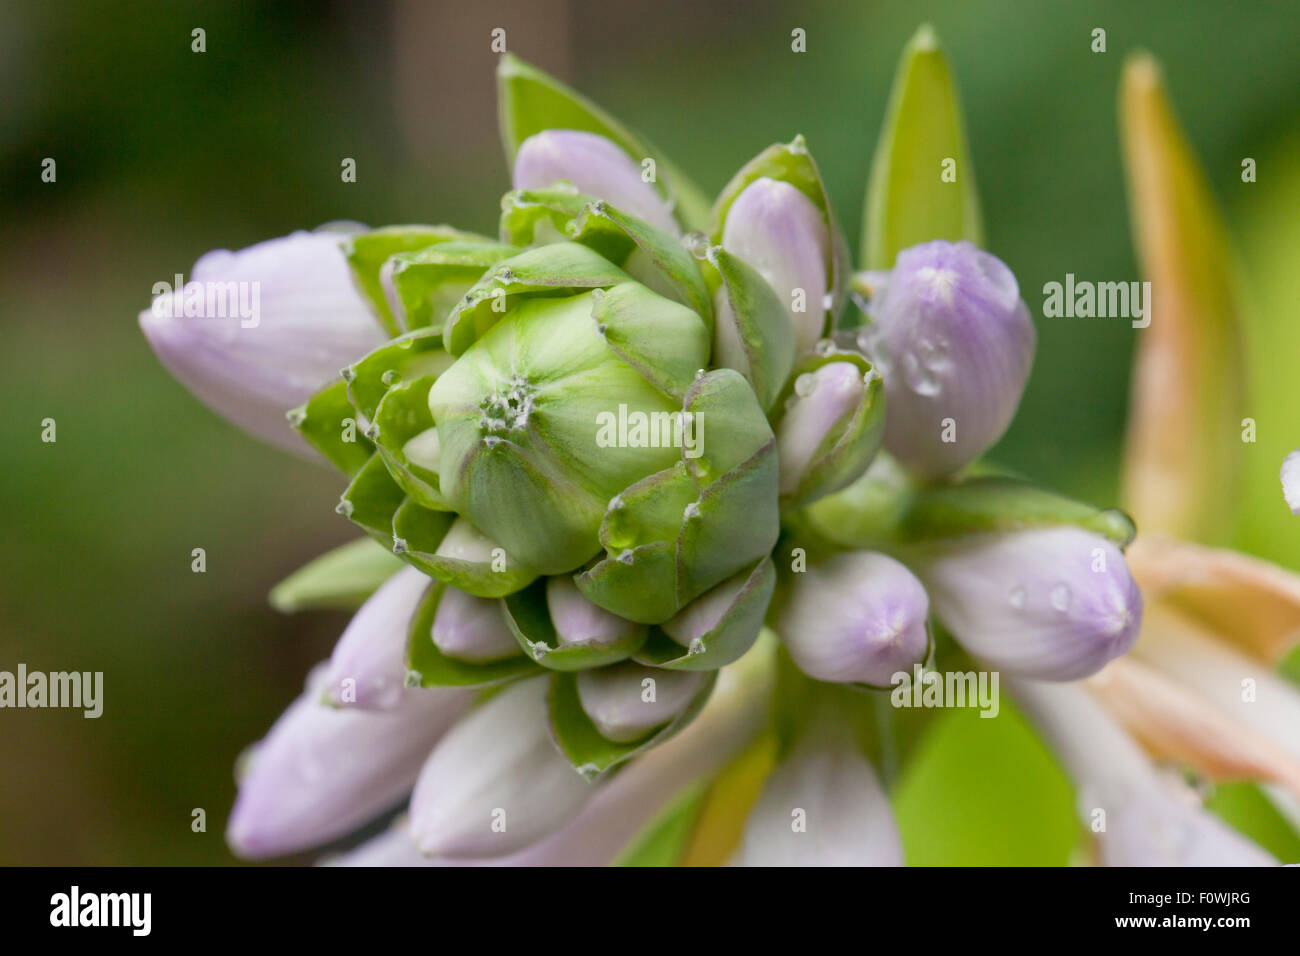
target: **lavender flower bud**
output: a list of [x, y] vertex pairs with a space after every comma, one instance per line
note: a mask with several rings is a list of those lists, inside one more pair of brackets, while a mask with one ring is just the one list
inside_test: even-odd
[[925, 589], [906, 567], [884, 554], [860, 551], [841, 554], [794, 576], [789, 595], [780, 615], [780, 635], [797, 666], [807, 675], [820, 680], [888, 687], [897, 672], [911, 673], [914, 664], [924, 661], [930, 646], [927, 625], [929, 602]]
[[622, 643], [631, 633], [641, 630], [642, 626], [606, 611], [586, 598], [566, 574], [547, 578], [546, 596], [549, 613], [560, 645], [581, 644], [597, 647], [606, 647]]
[[830, 260], [830, 233], [825, 219], [815, 204], [797, 188], [785, 182], [764, 177], [754, 181], [739, 194], [727, 212], [722, 239], [723, 247], [745, 261], [763, 276], [789, 312], [799, 352], [810, 351], [824, 334], [826, 315], [825, 299], [828, 289], [827, 267]]
[[819, 452], [823, 452], [843, 434], [864, 396], [866, 388], [862, 372], [850, 362], [832, 362], [798, 378], [793, 402], [786, 411], [777, 430], [777, 445], [780, 473], [780, 493], [784, 496], [796, 493]]
[[604, 738], [620, 743], [629, 743], [645, 736], [652, 730], [669, 722], [689, 705], [701, 688], [705, 678], [704, 673], [651, 668], [631, 662], [623, 662], [613, 665], [579, 672], [576, 682], [579, 700], [584, 711]]
[[964, 537], [919, 556], [913, 564], [933, 599], [937, 615], [967, 651], [1010, 674], [1050, 681], [1072, 681], [1094, 674], [1110, 660], [1127, 652], [1138, 638], [1142, 614], [1142, 598], [1120, 551], [1108, 539], [1068, 526]]
[[748, 582], [745, 574], [737, 574], [711, 589], [681, 610], [674, 617], [659, 626], [675, 642], [689, 650], [706, 635], [718, 628], [735, 603], [738, 596]]
[[902, 866], [904, 853], [890, 805], [872, 767], [845, 736], [832, 729], [807, 735], [770, 777], [748, 821], [736, 863], [745, 866]]
[[415, 568], [407, 567], [397, 572], [375, 592], [355, 614], [340, 638], [327, 665], [325, 681], [327, 702], [340, 706], [353, 706], [366, 710], [394, 710], [401, 702], [407, 670], [405, 661], [407, 632], [411, 617], [431, 579]]
[[546, 188], [560, 181], [568, 181], [582, 194], [607, 201], [617, 208], [643, 219], [649, 224], [676, 236], [680, 231], [669, 205], [652, 184], [643, 180], [640, 164], [611, 140], [590, 132], [551, 129], [529, 136], [521, 145], [516, 155], [512, 179], [514, 190]]
[[421, 850], [427, 854], [461, 859], [499, 856], [519, 850], [558, 828], [586, 802], [593, 789], [556, 749], [549, 736], [546, 699], [547, 679], [532, 679], [511, 686], [492, 697], [453, 728], [432, 752], [420, 773], [410, 803], [410, 830]]
[[863, 335], [862, 344], [884, 375], [888, 410], [884, 446], [906, 465], [925, 476], [939, 476], [954, 471], [979, 456], [1001, 436], [1013, 418], [1030, 371], [1037, 334], [1013, 274], [1000, 260], [968, 243], [935, 240], [902, 251], [884, 289], [870, 304], [874, 322]]
[[306, 402], [317, 390], [337, 377], [340, 369], [383, 343], [386, 335], [354, 284], [340, 245], [340, 234], [299, 232], [236, 251], [219, 250], [207, 253], [196, 262], [187, 286], [157, 296], [150, 310], [140, 313], [140, 326], [163, 365], [201, 400], [224, 417], [262, 439], [289, 450], [303, 452], [307, 447], [285, 419], [287, 411]]
[[521, 654], [522, 650], [506, 622], [498, 600], [477, 597], [448, 586], [439, 600], [431, 630], [431, 636], [434, 643], [443, 654], [450, 658], [473, 663], [488, 663]]
[[398, 803], [409, 792], [427, 755], [448, 727], [466, 710], [473, 698], [472, 692], [449, 688], [406, 690], [397, 709], [387, 713], [328, 707], [320, 702], [323, 682], [313, 679], [304, 695], [288, 708], [261, 742], [252, 747], [227, 829], [226, 840], [237, 855], [255, 859], [288, 854], [338, 838]]

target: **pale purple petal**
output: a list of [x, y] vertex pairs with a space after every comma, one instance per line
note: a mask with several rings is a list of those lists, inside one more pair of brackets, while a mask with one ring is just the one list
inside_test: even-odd
[[[284, 416], [338, 376], [340, 370], [383, 343], [385, 334], [352, 280], [337, 232], [296, 233], [233, 252], [224, 250], [207, 253], [195, 264], [185, 288], [158, 296], [150, 310], [140, 313], [140, 325], [158, 357], [172, 374], [215, 411], [258, 437], [290, 450], [306, 453], [308, 448], [293, 430]], [[196, 291], [198, 315], [172, 314]], [[236, 307], [219, 307], [221, 296]]]
[[1097, 840], [1101, 861], [1108, 866], [1269, 866], [1277, 863], [1270, 855], [1202, 808], [1191, 789], [1157, 770], [1136, 744], [1081, 685], [1014, 681], [1010, 689], [1057, 752], [1076, 785], [1080, 818]]
[[793, 402], [782, 417], [777, 432], [777, 447], [780, 471], [780, 491], [783, 495], [795, 493], [819, 451], [823, 451], [842, 435], [862, 400], [866, 387], [861, 370], [850, 362], [832, 362], [797, 379]]
[[552, 129], [530, 136], [521, 144], [516, 156], [512, 177], [513, 187], [518, 190], [546, 188], [560, 181], [568, 181], [582, 194], [605, 201], [675, 236], [680, 233], [670, 206], [651, 183], [644, 181], [640, 159], [631, 156], [608, 138], [590, 132]]
[[407, 690], [398, 709], [387, 713], [330, 707], [321, 702], [324, 682], [314, 679], [303, 696], [290, 706], [262, 741], [252, 747], [227, 828], [226, 838], [234, 853], [246, 858], [266, 858], [295, 852], [341, 837], [401, 801], [414, 784], [424, 760], [442, 735], [472, 702], [472, 692], [445, 688]]
[[869, 309], [874, 321], [863, 334], [860, 341], [884, 377], [887, 401], [885, 447], [904, 464], [925, 476], [942, 476], [974, 460], [999, 439], [1013, 418], [1030, 371], [1037, 335], [1013, 274], [1000, 260], [968, 243], [937, 240], [901, 251], [884, 289], [872, 298]]
[[548, 679], [538, 677], [513, 685], [487, 700], [453, 728], [436, 747], [420, 771], [411, 800], [410, 829], [422, 853], [459, 858], [479, 858], [506, 855], [530, 845], [560, 827], [588, 800], [594, 790], [561, 755], [550, 738], [546, 698]]
[[[448, 586], [444, 590], [435, 613], [431, 631], [431, 640], [444, 655], [459, 660], [476, 663], [487, 663], [522, 654], [522, 649], [508, 625], [499, 601], [473, 596]], [[424, 639], [426, 635], [417, 635], [417, 639]]]
[[704, 684], [704, 674], [697, 672], [676, 671], [647, 667], [630, 661], [579, 672], [576, 681], [579, 700], [584, 711], [605, 739], [622, 743], [638, 740], [675, 717], [689, 705]]
[[803, 192], [788, 183], [765, 177], [754, 181], [738, 195], [728, 210], [721, 245], [758, 271], [773, 289], [789, 314], [799, 351], [810, 351], [823, 336], [826, 316], [825, 299], [828, 289], [828, 264], [830, 260], [830, 233], [825, 216]]
[[613, 614], [588, 600], [566, 574], [547, 578], [546, 595], [548, 609], [560, 646], [580, 644], [596, 647], [605, 647], [621, 643], [633, 633], [642, 629], [642, 626]]
[[890, 805], [873, 768], [845, 735], [828, 728], [810, 732], [773, 772], [749, 818], [735, 864], [745, 866], [903, 866], [903, 848]]
[[911, 561], [928, 590], [938, 617], [968, 652], [1009, 674], [1055, 681], [1077, 680], [1097, 672], [1110, 660], [1129, 651], [1138, 637], [1142, 614], [1142, 597], [1119, 550], [1105, 538], [1074, 527], [1056, 527], [997, 534], [970, 535], [933, 548]]
[[411, 619], [431, 579], [415, 568], [406, 567], [396, 573], [377, 590], [355, 614], [335, 647], [328, 664], [325, 680], [326, 693], [331, 703], [367, 710], [393, 710], [401, 703], [407, 673], [406, 658], [407, 635]]
[[929, 642], [927, 623], [929, 603], [925, 588], [905, 566], [883, 554], [860, 551], [841, 554], [791, 577], [790, 590], [779, 619], [780, 636], [798, 667], [812, 678], [835, 682], [863, 683], [879, 687], [890, 686], [896, 673], [911, 674], [914, 665], [925, 660]]

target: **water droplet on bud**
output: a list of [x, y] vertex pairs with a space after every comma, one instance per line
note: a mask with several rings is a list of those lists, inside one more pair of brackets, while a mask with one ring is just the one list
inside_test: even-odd
[[1052, 606], [1057, 611], [1064, 612], [1068, 610], [1071, 604], [1072, 596], [1070, 589], [1066, 584], [1062, 583], [1053, 587], [1049, 595], [1049, 599]]

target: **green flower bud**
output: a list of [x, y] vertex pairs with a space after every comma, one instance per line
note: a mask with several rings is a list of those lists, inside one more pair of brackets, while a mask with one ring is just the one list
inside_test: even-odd
[[[708, 373], [712, 333], [706, 299], [681, 270], [699, 268], [664, 251], [647, 225], [596, 202], [568, 221], [583, 235], [623, 237], [612, 247], [629, 259], [640, 253], [657, 268], [673, 298], [650, 289], [586, 244], [554, 242], [499, 263], [468, 293], [448, 319], [445, 334], [448, 351], [459, 356], [429, 389], [428, 408], [436, 425], [439, 490], [443, 499], [524, 566], [550, 575], [578, 571], [577, 585], [588, 600], [630, 622], [661, 623], [701, 594], [770, 552], [778, 532], [775, 440], [753, 389], [740, 374], [724, 370]], [[513, 198], [506, 213], [516, 229], [532, 231], [541, 217], [563, 217], [565, 194]]]

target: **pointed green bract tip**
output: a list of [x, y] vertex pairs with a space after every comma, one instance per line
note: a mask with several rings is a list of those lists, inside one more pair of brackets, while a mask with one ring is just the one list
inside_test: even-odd
[[938, 36], [932, 24], [924, 23], [917, 30], [908, 44], [910, 50], [916, 52], [938, 51], [940, 47]]
[[873, 162], [863, 223], [860, 262], [865, 269], [890, 270], [899, 251], [934, 239], [968, 240], [980, 246], [983, 239], [981, 216], [960, 102], [950, 66], [931, 25], [921, 25], [903, 52], [893, 86], [887, 115]]

